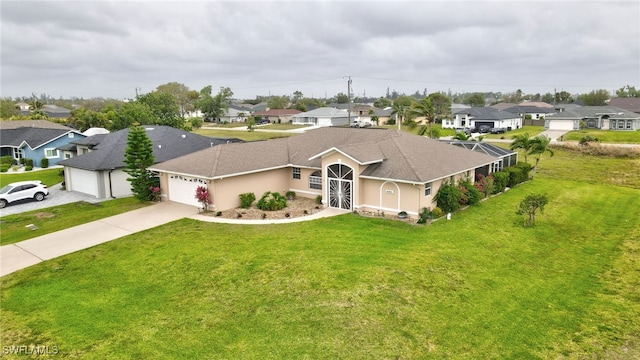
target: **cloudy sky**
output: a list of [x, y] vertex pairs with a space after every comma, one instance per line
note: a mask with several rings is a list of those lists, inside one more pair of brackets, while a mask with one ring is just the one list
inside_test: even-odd
[[458, 92], [487, 91], [542, 93], [564, 90], [574, 93], [586, 93], [595, 89], [615, 90], [627, 84], [640, 86], [640, 1], [417, 1], [407, 2], [385, 1], [184, 1], [21, 1], [1, 0], [1, 95], [14, 97], [45, 93], [55, 98], [81, 97], [130, 98], [137, 92], [146, 93], [165, 83], [178, 82], [198, 91], [206, 85], [230, 87], [237, 98], [253, 98], [257, 95], [291, 95], [297, 90], [309, 97], [324, 97], [347, 92], [347, 77], [351, 76], [354, 95], [374, 97], [384, 96], [388, 88], [403, 93], [446, 91]]

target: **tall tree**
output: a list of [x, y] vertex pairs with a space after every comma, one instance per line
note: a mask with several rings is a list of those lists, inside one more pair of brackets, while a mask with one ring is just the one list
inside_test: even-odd
[[560, 91], [555, 94], [555, 97], [556, 103], [572, 103], [575, 101], [574, 100], [570, 93], [566, 91]]
[[484, 107], [485, 105], [485, 98], [483, 94], [479, 93], [473, 93], [465, 98], [463, 103], [473, 107]]
[[399, 131], [400, 129], [401, 131], [401, 126], [402, 122], [404, 119], [407, 111], [407, 107], [401, 103], [396, 101], [394, 101], [390, 115], [393, 116], [395, 115], [395, 120]]
[[3, 98], [5, 99], [0, 99], [0, 119], [7, 119], [12, 117], [13, 116], [18, 116], [21, 114], [19, 109], [17, 108], [15, 104], [11, 99], [12, 98]]
[[528, 156], [534, 144], [532, 140], [527, 132], [521, 134], [515, 135], [511, 138], [514, 140], [510, 146], [510, 149], [513, 150], [521, 149], [524, 153], [525, 163], [528, 163]]
[[433, 123], [435, 120], [435, 111], [434, 107], [431, 102], [431, 99], [428, 97], [416, 102], [413, 102], [409, 110], [410, 113], [418, 117], [425, 117], [429, 125], [429, 137], [433, 139], [433, 134], [432, 127]]
[[550, 143], [551, 139], [547, 136], [541, 135], [543, 136], [537, 136], [531, 140], [532, 145], [529, 154], [535, 156], [535, 163], [532, 174], [532, 177], [535, 176], [538, 166], [540, 160], [542, 156], [547, 152], [551, 158], [555, 153], [548, 147]]
[[131, 183], [131, 190], [135, 197], [142, 201], [150, 200], [153, 193], [153, 188], [157, 186], [157, 182], [151, 172], [146, 169], [154, 164], [153, 145], [151, 141], [148, 137], [144, 128], [138, 124], [134, 124], [134, 126], [129, 129], [124, 161], [126, 165], [125, 171], [130, 177], [126, 179]]
[[392, 101], [386, 98], [381, 97], [375, 101], [373, 105], [375, 107], [385, 109], [383, 108], [391, 107], [392, 105]]
[[436, 92], [428, 95], [428, 97], [433, 107], [436, 119], [440, 119], [448, 117], [451, 113], [451, 99], [442, 93]]
[[341, 104], [347, 104], [349, 101], [349, 97], [348, 95], [341, 92], [335, 96], [336, 103]]
[[181, 116], [179, 107], [174, 96], [170, 93], [158, 92], [153, 92], [151, 93], [145, 94], [138, 97], [137, 102], [147, 105], [153, 114], [154, 118], [153, 124], [158, 125], [163, 125], [181, 129], [184, 128], [185, 124], [184, 118]]
[[290, 102], [288, 97], [286, 96], [272, 96], [267, 102], [267, 106], [271, 109], [284, 109], [288, 107], [289, 103]]
[[602, 106], [606, 105], [608, 100], [610, 99], [610, 95], [608, 91], [604, 89], [600, 89], [598, 90], [592, 90], [590, 93], [581, 95], [581, 98], [583, 102], [583, 105], [588, 106]]
[[180, 116], [184, 118], [187, 113], [193, 110], [193, 105], [195, 100], [197, 100], [197, 96], [195, 99], [191, 96], [192, 91], [185, 85], [180, 83], [174, 82], [169, 82], [169, 83], [161, 85], [157, 87], [155, 92], [160, 93], [165, 93], [169, 94], [173, 96], [178, 107]]
[[203, 120], [208, 121], [218, 121], [225, 113], [229, 107], [229, 103], [233, 94], [230, 88], [226, 87], [221, 87], [219, 93], [212, 97], [212, 88], [210, 85], [203, 88], [200, 92], [200, 98], [197, 103], [197, 107], [203, 112]]
[[149, 125], [154, 124], [155, 119], [152, 110], [147, 104], [135, 101], [133, 102], [125, 103], [116, 113], [116, 115], [111, 124], [110, 130], [115, 131], [128, 128], [135, 124]]
[[619, 97], [640, 97], [640, 90], [636, 90], [635, 86], [632, 86], [626, 85], [616, 91], [616, 96]]

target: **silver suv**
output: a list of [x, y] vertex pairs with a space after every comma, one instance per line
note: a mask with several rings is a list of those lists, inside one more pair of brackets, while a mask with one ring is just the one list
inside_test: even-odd
[[21, 200], [28, 199], [33, 199], [37, 201], [42, 201], [49, 193], [47, 186], [43, 184], [38, 180], [34, 181], [26, 181], [11, 183], [0, 189], [0, 208], [5, 208], [10, 203]]

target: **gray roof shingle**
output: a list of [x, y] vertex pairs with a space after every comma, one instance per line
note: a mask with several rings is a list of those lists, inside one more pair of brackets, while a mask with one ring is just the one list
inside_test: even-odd
[[435, 140], [394, 130], [338, 128], [329, 127], [313, 130], [296, 136], [265, 141], [236, 144], [226, 144], [203, 150], [155, 165], [151, 169], [213, 179], [291, 166], [321, 168], [321, 154], [330, 148], [335, 148], [362, 163], [371, 163], [360, 176], [419, 183], [431, 181], [495, 162], [496, 158], [485, 154], [473, 152]]

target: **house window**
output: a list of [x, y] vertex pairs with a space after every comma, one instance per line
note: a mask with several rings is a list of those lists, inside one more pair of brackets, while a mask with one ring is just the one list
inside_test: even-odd
[[630, 130], [631, 128], [632, 130], [632, 120], [627, 120], [627, 124], [626, 128]]
[[611, 120], [610, 125], [610, 129], [615, 129], [616, 127], [616, 120]]
[[292, 168], [292, 173], [293, 179], [300, 179], [301, 177], [300, 168], [296, 167]]
[[429, 196], [431, 195], [432, 187], [432, 183], [425, 183], [425, 189], [424, 194], [425, 196]]
[[309, 189], [322, 190], [322, 182], [321, 171], [316, 171], [310, 175], [309, 178]]
[[72, 158], [71, 154], [69, 153], [65, 153], [64, 157], [66, 158], [64, 159], [68, 159]]
[[48, 149], [44, 149], [46, 158], [57, 158], [59, 157], [58, 150], [57, 150], [54, 148], [50, 148]]
[[624, 129], [625, 121], [623, 120], [619, 121], [618, 122], [618, 129]]
[[498, 172], [502, 170], [502, 161], [499, 161], [492, 164], [492, 173], [494, 172]]
[[74, 138], [74, 133], [69, 133], [68, 136], [68, 138]]

